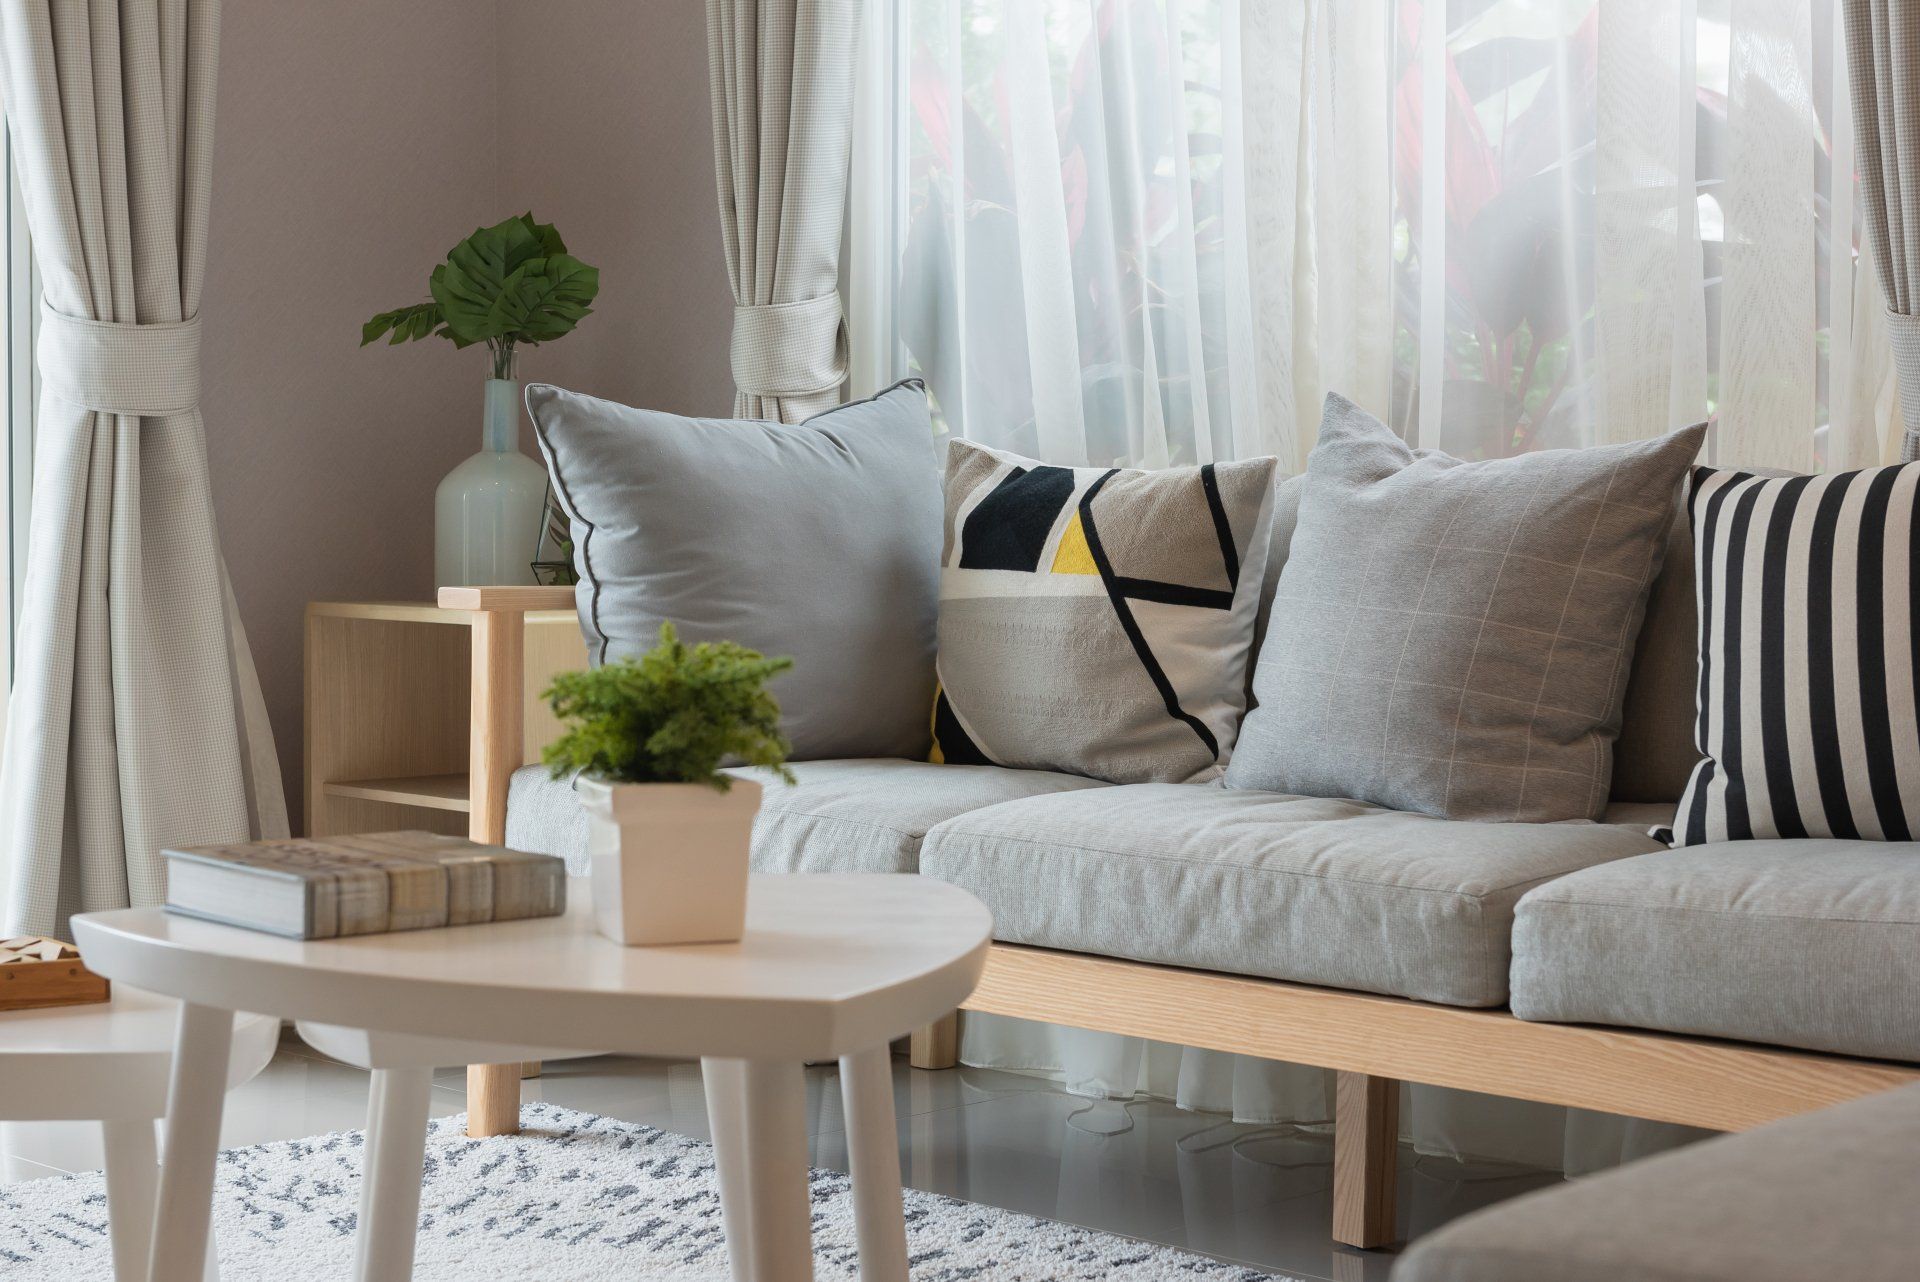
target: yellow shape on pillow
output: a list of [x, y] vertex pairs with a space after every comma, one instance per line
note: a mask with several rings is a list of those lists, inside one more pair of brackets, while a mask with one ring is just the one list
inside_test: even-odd
[[1075, 512], [1062, 534], [1056, 555], [1051, 566], [1051, 572], [1057, 574], [1098, 575], [1099, 571], [1086, 540], [1079, 513]]

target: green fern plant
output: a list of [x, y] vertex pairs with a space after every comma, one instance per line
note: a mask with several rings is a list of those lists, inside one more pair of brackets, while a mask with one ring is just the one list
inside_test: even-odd
[[459, 349], [483, 342], [490, 348], [494, 379], [513, 378], [517, 346], [551, 341], [567, 334], [587, 315], [598, 288], [598, 270], [569, 254], [554, 225], [535, 223], [530, 212], [491, 227], [480, 228], [449, 251], [445, 262], [435, 267], [428, 281], [431, 300], [380, 313], [363, 325], [361, 347], [387, 336], [389, 346], [434, 336], [447, 338]]
[[718, 768], [729, 757], [769, 769], [789, 784], [795, 781], [785, 765], [790, 745], [779, 729], [779, 707], [765, 683], [793, 666], [790, 658], [770, 658], [732, 642], [684, 644], [670, 622], [662, 624], [657, 645], [644, 655], [557, 677], [542, 695], [567, 729], [542, 755], [556, 779], [578, 772], [612, 783], [698, 783], [725, 793], [733, 781]]

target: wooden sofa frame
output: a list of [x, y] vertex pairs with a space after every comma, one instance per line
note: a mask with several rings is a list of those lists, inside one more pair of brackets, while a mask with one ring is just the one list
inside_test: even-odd
[[[1725, 1131], [1740, 1130], [1919, 1080], [1920, 1066], [1640, 1030], [1520, 1021], [1504, 1010], [1460, 1008], [1370, 994], [1006, 944], [995, 944], [980, 984], [962, 1008], [1335, 1070], [1333, 1239], [1348, 1246], [1371, 1249], [1393, 1242], [1400, 1082], [1423, 1083]], [[526, 612], [573, 608], [571, 587], [441, 588], [439, 606], [472, 613], [470, 836], [482, 842], [504, 841], [508, 778], [522, 763], [523, 689], [552, 675], [529, 670], [523, 639]], [[521, 1064], [468, 1068], [469, 1135], [493, 1135], [517, 1130]], [[957, 1063], [957, 1015], [949, 1015], [909, 1039], [913, 1066], [944, 1069]]]

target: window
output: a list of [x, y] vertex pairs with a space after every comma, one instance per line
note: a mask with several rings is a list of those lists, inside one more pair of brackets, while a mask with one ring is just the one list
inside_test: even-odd
[[871, 5], [858, 98], [848, 295], [858, 385], [922, 374], [948, 430], [1062, 463], [1166, 465], [1271, 452], [1303, 464], [1327, 389], [1354, 396], [1413, 442], [1472, 458], [1646, 436], [1708, 417], [1718, 460], [1806, 468], [1877, 462], [1893, 417], [1872, 263], [1861, 256], [1838, 0], [1395, 0], [1375, 6], [1324, 0], [905, 0]]

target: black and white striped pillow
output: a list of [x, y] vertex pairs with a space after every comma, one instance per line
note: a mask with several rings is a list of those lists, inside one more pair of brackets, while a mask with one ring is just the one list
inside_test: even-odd
[[1701, 753], [1667, 839], [1677, 846], [1741, 839], [1824, 837], [1906, 841], [1920, 834], [1920, 720], [1916, 716], [1916, 686], [1920, 684], [1920, 547], [1920, 463], [1820, 476], [1767, 477], [1702, 467], [1693, 470], [1688, 501], [1695, 542], [1700, 662], [1695, 743]]

